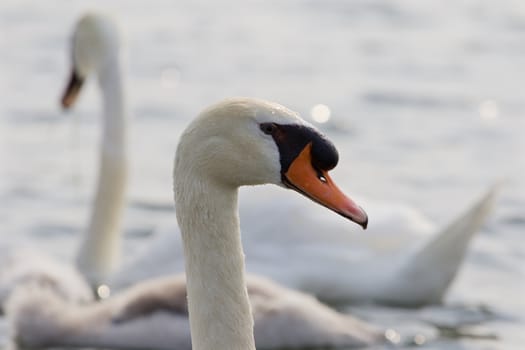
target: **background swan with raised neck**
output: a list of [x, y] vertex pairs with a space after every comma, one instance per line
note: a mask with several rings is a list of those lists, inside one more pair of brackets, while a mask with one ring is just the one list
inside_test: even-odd
[[[61, 102], [64, 108], [69, 108], [74, 102], [85, 80], [89, 74], [96, 71], [103, 96], [103, 118], [104, 128], [102, 140], [98, 183], [90, 217], [78, 255], [78, 268], [95, 286], [104, 281], [117, 263], [120, 250], [120, 225], [124, 201], [127, 172], [125, 120], [126, 116], [121, 67], [121, 56], [119, 34], [114, 21], [106, 19], [105, 15], [93, 13], [83, 16], [76, 26], [72, 42], [72, 73]], [[0, 305], [19, 287], [23, 288], [29, 285], [39, 285], [53, 288], [57, 294], [65, 299], [79, 302], [93, 299], [92, 291], [81, 274], [72, 266], [30, 248], [14, 249], [10, 247], [2, 247], [2, 267], [0, 274]]]
[[87, 229], [77, 257], [78, 268], [94, 286], [107, 282], [107, 278], [117, 265], [120, 256], [122, 214], [124, 209], [127, 179], [128, 161], [126, 152], [127, 134], [127, 116], [123, 78], [122, 55], [120, 35], [115, 21], [103, 14], [91, 13], [81, 17], [76, 26], [72, 42], [72, 69], [70, 81], [62, 98], [62, 106], [67, 109], [73, 105], [84, 82], [91, 74], [96, 74], [101, 91], [103, 111], [102, 119], [103, 127], [100, 149], [100, 157], [97, 186]]

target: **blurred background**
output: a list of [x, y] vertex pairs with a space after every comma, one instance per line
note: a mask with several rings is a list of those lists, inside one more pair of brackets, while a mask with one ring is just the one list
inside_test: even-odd
[[[392, 0], [224, 1], [90, 1], [46, 1], [4, 0], [0, 5], [0, 93], [0, 243], [29, 242], [62, 257], [71, 258], [84, 228], [96, 178], [100, 120], [99, 94], [92, 80], [71, 113], [63, 113], [58, 102], [69, 73], [71, 31], [78, 17], [90, 8], [112, 13], [120, 23], [126, 41], [128, 106], [131, 117], [130, 147], [131, 151], [130, 205], [125, 220], [125, 248], [130, 254], [152, 237], [154, 228], [161, 224], [175, 224], [174, 212], [164, 209], [171, 204], [171, 167], [178, 136], [185, 124], [204, 107], [223, 98], [233, 96], [253, 96], [278, 102], [300, 113], [333, 139], [342, 157], [333, 177], [350, 193], [413, 206], [438, 223], [446, 223], [495, 182], [505, 181], [492, 217], [472, 243], [465, 263], [447, 296], [445, 304], [429, 311], [433, 316], [459, 320], [474, 309], [482, 319], [465, 335], [449, 333], [424, 348], [457, 349], [521, 349], [525, 338], [525, 239], [525, 137], [525, 3], [517, 0], [485, 1], [481, 0], [441, 1]], [[379, 322], [408, 320], [417, 310], [355, 308], [367, 318]]]

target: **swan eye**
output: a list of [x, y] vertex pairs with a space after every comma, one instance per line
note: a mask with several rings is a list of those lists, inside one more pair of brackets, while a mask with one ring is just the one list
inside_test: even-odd
[[277, 125], [274, 123], [263, 123], [261, 124], [260, 125], [260, 129], [266, 134], [270, 135], [274, 134], [277, 130]]

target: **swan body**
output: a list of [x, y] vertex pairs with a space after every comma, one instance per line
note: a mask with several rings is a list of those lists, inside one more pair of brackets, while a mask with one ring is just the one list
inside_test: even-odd
[[[13, 337], [23, 346], [32, 348], [45, 347], [88, 347], [162, 350], [167, 349], [192, 350], [186, 299], [186, 286], [183, 274], [175, 277], [165, 277], [143, 282], [101, 302], [85, 304], [69, 303], [58, 297], [55, 292], [48, 289], [24, 289], [22, 293], [15, 294], [8, 303], [8, 314], [13, 316], [10, 320], [14, 332]], [[308, 347], [360, 347], [383, 342], [382, 332], [350, 316], [344, 315], [322, 304], [311, 296], [282, 287], [264, 278], [247, 275], [247, 286], [254, 318], [254, 333], [257, 349], [302, 349]]]
[[[420, 237], [418, 244], [408, 245], [402, 249], [373, 254], [368, 253], [361, 256], [351, 254], [352, 247], [357, 245], [344, 238], [352, 235], [342, 229], [334, 231], [329, 235], [322, 233], [309, 233], [305, 228], [302, 232], [307, 234], [303, 239], [293, 240], [280, 240], [278, 245], [271, 244], [272, 235], [266, 238], [267, 249], [256, 249], [256, 244], [261, 248], [260, 240], [244, 237], [249, 243], [244, 245], [247, 256], [247, 270], [252, 273], [261, 274], [289, 287], [306, 291], [331, 304], [365, 303], [369, 302], [411, 307], [441, 302], [447, 290], [458, 271], [472, 237], [481, 227], [490, 213], [499, 188], [498, 184], [485, 193], [470, 206], [466, 212], [462, 213], [443, 229], [435, 233]], [[301, 215], [298, 220], [303, 228], [314, 224], [320, 217]], [[303, 269], [303, 263], [315, 258], [317, 262], [313, 267]], [[373, 218], [374, 208], [367, 206], [367, 211]], [[339, 233], [343, 238], [335, 237], [335, 233]]]

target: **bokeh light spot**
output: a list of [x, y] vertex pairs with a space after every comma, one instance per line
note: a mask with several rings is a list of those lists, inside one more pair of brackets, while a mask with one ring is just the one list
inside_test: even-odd
[[387, 329], [385, 332], [385, 338], [394, 344], [398, 344], [400, 342], [401, 338], [400, 334], [396, 331], [393, 329]]
[[326, 105], [322, 104], [318, 104], [314, 106], [313, 106], [310, 112], [313, 120], [318, 123], [325, 123], [329, 121], [331, 117], [331, 112], [330, 108]]
[[103, 284], [97, 287], [97, 294], [100, 299], [106, 299], [111, 295], [111, 291], [108, 285]]

